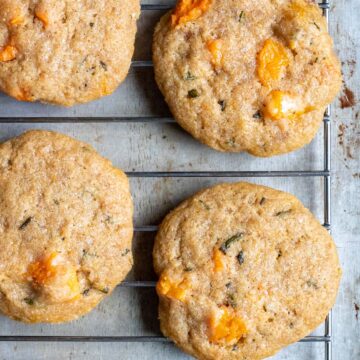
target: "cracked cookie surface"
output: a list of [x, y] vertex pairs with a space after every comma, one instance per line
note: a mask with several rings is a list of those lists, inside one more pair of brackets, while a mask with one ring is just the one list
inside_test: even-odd
[[97, 153], [91, 146], [61, 134], [45, 131], [29, 131], [0, 145], [0, 311], [12, 318], [26, 322], [61, 322], [75, 319], [91, 310], [115, 288], [125, 277], [131, 268], [133, 262], [131, 248], [133, 229], [132, 221], [133, 205], [126, 175]]
[[183, 350], [199, 359], [214, 360], [222, 359], [245, 360], [257, 360], [273, 355], [282, 348], [306, 336], [324, 321], [335, 300], [341, 275], [341, 271], [335, 244], [327, 231], [293, 195], [266, 187], [247, 183], [220, 184], [200, 192], [182, 203], [165, 218], [157, 235], [153, 252], [155, 269], [159, 277], [157, 291], [160, 298], [159, 315], [162, 333], [169, 337]]
[[326, 22], [315, 2], [308, 0], [264, 0], [260, 1], [238, 0], [180, 0], [175, 10], [165, 15], [157, 25], [154, 37], [153, 54], [156, 80], [174, 116], [181, 126], [201, 142], [219, 151], [235, 152], [246, 151], [254, 155], [265, 157], [289, 152], [303, 147], [313, 139], [321, 124], [326, 106], [333, 100], [341, 85], [340, 64], [333, 50], [333, 42], [326, 29]]
[[113, 0], [81, 1], [61, 0], [0, 0], [0, 90], [21, 101], [40, 101], [53, 104], [69, 106], [90, 101], [112, 93], [125, 78], [128, 72], [133, 54], [137, 20], [140, 12], [139, 0], [117, 1]]

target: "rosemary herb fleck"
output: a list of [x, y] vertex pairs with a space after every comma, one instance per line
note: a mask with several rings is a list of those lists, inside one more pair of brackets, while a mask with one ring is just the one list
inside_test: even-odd
[[105, 218], [105, 222], [111, 224], [115, 223], [113, 222], [113, 218], [111, 216], [107, 215]]
[[98, 255], [94, 252], [95, 253], [90, 253], [89, 250], [85, 249], [83, 249], [83, 258], [88, 257], [98, 257]]
[[320, 31], [321, 30], [319, 25], [315, 22], [313, 22], [313, 25]]
[[222, 111], [224, 111], [226, 108], [226, 101], [225, 100], [222, 100], [218, 101], [219, 106], [220, 104], [221, 110]]
[[234, 294], [230, 293], [231, 294], [227, 294], [227, 301], [229, 305], [233, 308], [236, 308], [237, 306], [237, 304], [236, 299]]
[[281, 217], [287, 215], [292, 212], [292, 209], [287, 210], [281, 211], [280, 211], [275, 214], [276, 217]]
[[203, 205], [206, 210], [210, 210], [210, 206], [202, 200], [200, 198], [199, 202]]
[[232, 139], [229, 139], [226, 143], [231, 146], [234, 147], [235, 145], [235, 138], [230, 138]]
[[262, 118], [262, 114], [260, 110], [257, 111], [257, 112], [253, 114], [253, 118], [256, 119], [261, 119]]
[[237, 256], [237, 259], [240, 265], [242, 265], [244, 263], [245, 259], [243, 250], [241, 250]]
[[191, 98], [195, 98], [199, 97], [199, 93], [196, 89], [192, 89], [188, 91], [188, 97]]
[[197, 79], [196, 76], [195, 76], [189, 71], [188, 70], [184, 78], [186, 81], [192, 81]]
[[109, 287], [106, 286], [101, 288], [93, 285], [91, 285], [92, 289], [96, 290], [105, 294], [108, 294], [109, 292]]
[[220, 250], [221, 251], [226, 255], [227, 251], [233, 243], [238, 241], [243, 238], [244, 234], [245, 233], [240, 232], [236, 234], [228, 239], [221, 245]]
[[108, 67], [106, 63], [102, 61], [100, 61], [100, 64], [102, 68], [106, 71], [108, 70]]
[[244, 20], [245, 16], [245, 12], [243, 11], [241, 11], [238, 18], [239, 23], [243, 22], [241, 21]]
[[19, 227], [19, 230], [23, 230], [24, 229], [29, 225], [32, 220], [32, 217], [28, 217]]
[[313, 289], [317, 289], [319, 288], [317, 284], [314, 280], [311, 279], [306, 282], [307, 286], [313, 288]]
[[130, 249], [126, 248], [121, 254], [122, 257], [128, 255], [126, 254], [130, 253]]
[[23, 299], [25, 303], [31, 306], [32, 305], [34, 305], [34, 299], [30, 298], [31, 297], [27, 297]]

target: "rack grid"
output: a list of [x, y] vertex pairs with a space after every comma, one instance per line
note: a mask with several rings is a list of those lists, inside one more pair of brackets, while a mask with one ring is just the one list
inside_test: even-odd
[[[160, 172], [134, 172], [127, 172], [128, 177], [139, 178], [152, 178], [167, 177], [178, 178], [191, 177], [204, 178], [217, 177], [221, 178], [248, 177], [260, 178], [273, 177], [318, 177], [323, 178], [323, 197], [324, 219], [323, 226], [331, 232], [331, 121], [331, 109], [329, 105], [324, 115], [324, 141], [323, 169], [319, 170], [281, 171], [222, 171]], [[170, 342], [170, 340], [162, 336], [47, 336], [40, 336], [5, 335], [0, 337], [0, 342], [100, 342], [126, 342], [130, 343], [139, 342], [156, 342], [161, 343]], [[108, 123], [112, 122], [121, 123], [133, 122], [148, 123], [152, 122], [163, 123], [175, 123], [174, 119], [170, 117], [16, 117], [10, 118], [0, 117], [0, 123]], [[332, 315], [331, 310], [324, 323], [324, 335], [307, 336], [298, 342], [324, 343], [324, 353], [325, 360], [332, 360]], [[156, 281], [125, 281], [119, 286], [137, 288], [155, 288]], [[169, 4], [141, 4], [141, 11], [158, 10], [171, 10], [176, 3], [170, 0]], [[321, 9], [329, 26], [329, 18], [330, 0], [322, 0], [318, 4]], [[134, 231], [138, 233], [155, 233], [159, 227], [155, 225], [135, 227]], [[132, 68], [149, 68], [153, 66], [152, 61], [138, 61], [134, 60], [131, 64]]]

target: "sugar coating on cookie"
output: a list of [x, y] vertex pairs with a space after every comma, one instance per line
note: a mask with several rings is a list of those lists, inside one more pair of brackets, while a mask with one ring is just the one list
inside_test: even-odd
[[131, 248], [133, 229], [132, 221], [133, 205], [126, 175], [101, 156], [88, 145], [58, 133], [43, 131], [31, 131], [0, 144], [0, 311], [12, 318], [26, 322], [61, 322], [75, 319], [91, 310], [123, 280], [131, 268], [133, 262]]
[[181, 126], [202, 142], [217, 150], [232, 152], [246, 151], [257, 156], [269, 156], [289, 152], [304, 146], [313, 139], [321, 123], [326, 106], [333, 100], [341, 85], [340, 64], [333, 50], [333, 42], [327, 31], [325, 19], [315, 2], [308, 0], [264, 0], [260, 1], [238, 0], [180, 0], [174, 10], [164, 16], [157, 26], [154, 37], [153, 54], [156, 80], [174, 116]]
[[341, 275], [340, 267], [335, 244], [327, 231], [293, 195], [262, 186], [245, 183], [219, 185], [201, 192], [181, 204], [164, 219], [157, 235], [153, 253], [155, 270], [159, 276], [157, 291], [160, 298], [159, 315], [162, 333], [169, 337], [183, 350], [200, 359], [215, 360], [219, 359], [254, 360], [271, 356], [282, 348], [304, 337], [322, 323], [335, 301]]
[[0, 90], [21, 101], [37, 101], [68, 106], [93, 100], [112, 93], [125, 78], [129, 69], [134, 48], [136, 24], [140, 11], [139, 0], [120, 1], [110, 0], [87, 1], [55, 0], [0, 0]]

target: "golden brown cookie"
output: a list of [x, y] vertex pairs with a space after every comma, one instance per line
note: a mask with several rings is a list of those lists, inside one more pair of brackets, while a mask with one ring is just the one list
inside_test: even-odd
[[70, 0], [0, 0], [0, 90], [22, 101], [37, 101], [68, 106], [93, 100], [112, 93], [125, 78], [129, 69], [134, 47], [136, 24], [140, 11], [139, 0], [128, 0], [124, 1], [108, 0], [87, 1], [83, 0], [74, 1]]
[[91, 310], [115, 288], [125, 277], [132, 266], [132, 258], [131, 247], [133, 230], [132, 220], [133, 206], [127, 178], [123, 172], [113, 167], [110, 162], [102, 157], [90, 146], [61, 134], [45, 131], [30, 131], [0, 145], [0, 311], [14, 319], [29, 322], [61, 322], [75, 319]]
[[217, 150], [232, 152], [246, 151], [257, 156], [270, 156], [289, 152], [304, 146], [312, 140], [321, 124], [326, 106], [331, 102], [339, 90], [341, 83], [340, 64], [333, 50], [333, 42], [326, 29], [326, 22], [318, 6], [311, 0], [263, 0], [259, 1], [243, 0], [180, 0], [175, 10], [165, 15], [157, 25], [154, 37], [153, 54], [156, 80], [175, 118], [182, 127], [202, 142]]
[[219, 185], [201, 192], [184, 202], [168, 215], [161, 225], [157, 235], [153, 252], [155, 269], [160, 278], [156, 288], [160, 298], [159, 313], [162, 332], [169, 337], [183, 350], [199, 359], [214, 360], [257, 360], [273, 355], [282, 348], [304, 337], [322, 323], [335, 301], [341, 275], [339, 262], [335, 245], [329, 234], [299, 200], [292, 195], [266, 187], [245, 183]]

